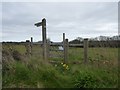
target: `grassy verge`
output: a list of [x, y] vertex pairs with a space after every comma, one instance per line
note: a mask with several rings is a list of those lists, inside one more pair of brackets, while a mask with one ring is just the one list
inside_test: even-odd
[[[108, 50], [110, 53], [108, 54], [104, 51], [103, 52], [98, 49], [96, 49], [94, 50], [93, 48], [89, 50], [91, 59], [93, 60], [95, 56], [97, 59], [98, 57], [101, 61], [104, 57], [105, 60], [103, 60], [103, 64], [97, 65], [95, 65], [99, 63], [90, 63], [85, 65], [83, 64], [75, 64], [69, 63], [67, 69], [67, 65], [59, 63], [57, 64], [51, 64], [46, 62], [42, 60], [42, 58], [40, 54], [35, 54], [39, 52], [37, 52], [37, 48], [35, 46], [34, 51], [35, 51], [32, 57], [28, 57], [24, 59], [27, 61], [23, 62], [23, 60], [15, 60], [15, 58], [12, 58], [12, 52], [9, 52], [8, 48], [6, 47], [8, 51], [7, 54], [9, 54], [13, 60], [8, 60], [8, 62], [4, 63], [3, 66], [3, 75], [2, 82], [3, 88], [15, 88], [13, 87], [20, 88], [117, 88], [118, 86], [118, 68], [117, 64], [112, 64], [111, 66], [111, 63], [117, 60], [117, 50], [116, 48], [112, 49], [109, 48]], [[82, 61], [82, 54], [79, 54], [83, 52], [83, 50], [81, 49], [76, 49], [72, 48], [69, 52], [70, 55], [69, 62], [71, 62], [75, 60], [78, 61]], [[16, 50], [21, 54], [19, 55], [25, 54], [22, 52], [26, 50], [22, 47], [24, 46], [21, 46], [19, 47], [24, 49], [17, 49], [19, 48], [17, 45], [15, 50]], [[113, 61], [111, 62], [104, 62], [107, 61], [108, 61], [108, 59], [106, 60], [107, 57], [109, 57], [110, 61]], [[99, 55], [103, 55], [104, 56], [100, 58]], [[98, 53], [97, 55], [94, 53]], [[94, 51], [94, 52], [91, 51], [95, 50]], [[110, 57], [108, 56], [110, 54]], [[73, 53], [76, 52], [78, 53]], [[19, 58], [22, 59], [24, 58]]]
[[3, 87], [27, 87], [32, 88], [30, 87], [43, 88], [66, 88], [64, 87], [73, 88], [109, 88], [116, 88], [117, 86], [118, 78], [117, 74], [118, 75], [117, 69], [110, 69], [96, 68], [90, 65], [89, 66], [81, 65], [73, 65], [69, 66], [69, 70], [63, 69], [63, 67], [61, 64], [57, 64], [54, 66], [41, 62], [38, 63], [33, 65], [32, 63], [27, 65], [20, 62], [15, 62], [15, 63], [10, 65], [12, 66], [11, 69], [9, 71], [3, 74]]

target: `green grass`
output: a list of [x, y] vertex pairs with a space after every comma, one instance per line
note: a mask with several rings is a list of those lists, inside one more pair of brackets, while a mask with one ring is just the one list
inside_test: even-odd
[[[104, 62], [108, 62], [110, 66], [111, 65], [117, 65], [118, 63], [118, 48], [89, 48], [88, 51], [88, 57], [89, 63], [97, 63], [98, 65], [98, 63], [103, 65]], [[69, 48], [69, 62], [76, 62], [74, 61], [79, 62], [83, 62], [84, 58], [84, 49], [82, 48]]]
[[[5, 67], [9, 68], [7, 69], [2, 69], [5, 70], [3, 74], [2, 81], [3, 88], [15, 88], [13, 87], [20, 88], [33, 88], [31, 87], [40, 88], [117, 88], [118, 86], [118, 68], [117, 64], [118, 56], [118, 49], [116, 48], [89, 48], [89, 58], [91, 61], [87, 64], [86, 65], [82, 63], [83, 64], [76, 64], [70, 63], [71, 62], [75, 62], [73, 61], [83, 62], [83, 49], [81, 48], [69, 48], [69, 60], [69, 65], [68, 63], [69, 68], [70, 69], [66, 70], [61, 63], [55, 64], [51, 64], [46, 62], [42, 60], [42, 48], [39, 47], [41, 46], [34, 46], [33, 49], [33, 53], [32, 57], [28, 57], [24, 59], [27, 61], [23, 62], [22, 60], [20, 61], [15, 60], [12, 62], [9, 60], [6, 64], [10, 65]], [[14, 45], [13, 47], [12, 45], [13, 50], [17, 50], [19, 52], [23, 55], [25, 54], [26, 50], [24, 46], [22, 45]], [[9, 50], [9, 47], [11, 47], [11, 46], [3, 46], [4, 50]], [[56, 60], [60, 60], [59, 58], [57, 59], [53, 59]], [[108, 61], [110, 62], [105, 62]]]

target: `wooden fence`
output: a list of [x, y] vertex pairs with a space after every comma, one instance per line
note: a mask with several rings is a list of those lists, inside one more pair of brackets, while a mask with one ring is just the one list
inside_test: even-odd
[[[42, 44], [43, 50], [43, 60], [47, 61], [48, 60], [50, 55], [49, 56], [50, 52], [50, 44], [51, 43], [47, 42], [46, 27], [46, 19], [45, 18], [41, 20], [43, 21], [41, 22], [39, 22], [34, 25], [38, 27], [41, 26], [42, 26], [42, 43], [43, 45]], [[68, 39], [65, 39], [65, 33], [63, 33], [63, 44], [62, 42], [63, 49], [63, 53], [64, 63], [68, 64], [66, 63], [68, 63], [68, 56], [69, 58], [68, 53], [69, 48], [68, 50], [69, 46]], [[84, 60], [86, 64], [88, 61], [88, 39], [84, 39], [84, 45], [80, 45], [84, 47]], [[33, 42], [31, 37], [31, 52], [32, 50], [32, 42]], [[74, 45], [73, 45], [71, 46], [76, 46]]]
[[[69, 53], [68, 55], [69, 51], [69, 46], [71, 46], [68, 41], [68, 39], [65, 39], [65, 33], [63, 33], [63, 42], [59, 44], [56, 44], [48, 42], [46, 44], [46, 49], [48, 50], [44, 51], [43, 49], [43, 56], [45, 52], [47, 54], [45, 58], [46, 58], [48, 62], [50, 57], [51, 58], [52, 57], [53, 58], [57, 58], [55, 57], [60, 58], [62, 58], [64, 63], [68, 64], [69, 60], [68, 62], [69, 58]], [[32, 55], [33, 51], [32, 49], [34, 44], [33, 42], [33, 38], [31, 36], [31, 42], [28, 40], [26, 40], [26, 45], [25, 43], [26, 51], [27, 55], [30, 56]], [[84, 39], [84, 43], [79, 45], [82, 46], [84, 49], [84, 63], [87, 64], [88, 62], [88, 39]], [[60, 54], [56, 56], [57, 55], [51, 54], [50, 53], [50, 52], [54, 52], [58, 53], [61, 52], [62, 54], [63, 55]], [[58, 48], [59, 46], [63, 47], [63, 50], [61, 50]], [[78, 44], [73, 44], [75, 45], [71, 44], [74, 45], [71, 47], [75, 46], [74, 47], [78, 46]], [[57, 47], [57, 49], [55, 48], [51, 48], [53, 47]], [[54, 62], [52, 61], [51, 61], [49, 62]], [[43, 43], [42, 46], [43, 48]]]

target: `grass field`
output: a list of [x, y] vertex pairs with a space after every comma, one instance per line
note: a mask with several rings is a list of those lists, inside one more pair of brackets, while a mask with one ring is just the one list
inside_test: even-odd
[[[26, 48], [22, 45], [14, 45], [10, 44], [8, 45], [3, 45], [3, 51], [2, 49], [3, 54], [2, 59], [3, 57], [3, 73], [2, 82], [3, 88], [15, 88], [13, 87], [20, 88], [34, 88], [32, 87], [39, 88], [117, 88], [118, 86], [118, 60], [118, 48], [89, 48], [88, 55], [90, 55], [88, 57], [89, 61], [87, 65], [83, 64], [83, 48], [69, 48], [69, 54], [68, 65], [62, 64], [62, 58], [51, 58], [48, 60], [57, 60], [61, 62], [56, 64], [51, 64], [47, 62], [42, 60], [42, 48], [38, 45], [34, 46], [32, 52], [33, 52], [31, 57], [26, 56]], [[53, 52], [53, 54], [58, 54], [55, 52]]]

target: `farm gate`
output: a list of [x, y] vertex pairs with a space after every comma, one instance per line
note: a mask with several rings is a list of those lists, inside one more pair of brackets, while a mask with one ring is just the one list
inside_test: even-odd
[[[50, 60], [51, 62], [56, 62], [56, 61], [58, 62], [61, 61], [61, 62], [68, 63], [67, 61], [68, 60], [68, 47], [70, 46], [68, 45], [68, 39], [65, 39], [65, 33], [63, 33], [63, 41], [62, 42], [58, 42], [58, 43], [51, 43], [51, 42], [47, 42], [48, 45], [47, 45], [47, 50], [48, 50], [48, 60]], [[55, 60], [53, 61], [53, 60]], [[59, 60], [58, 60], [59, 59]], [[52, 61], [51, 60], [52, 60]]]

